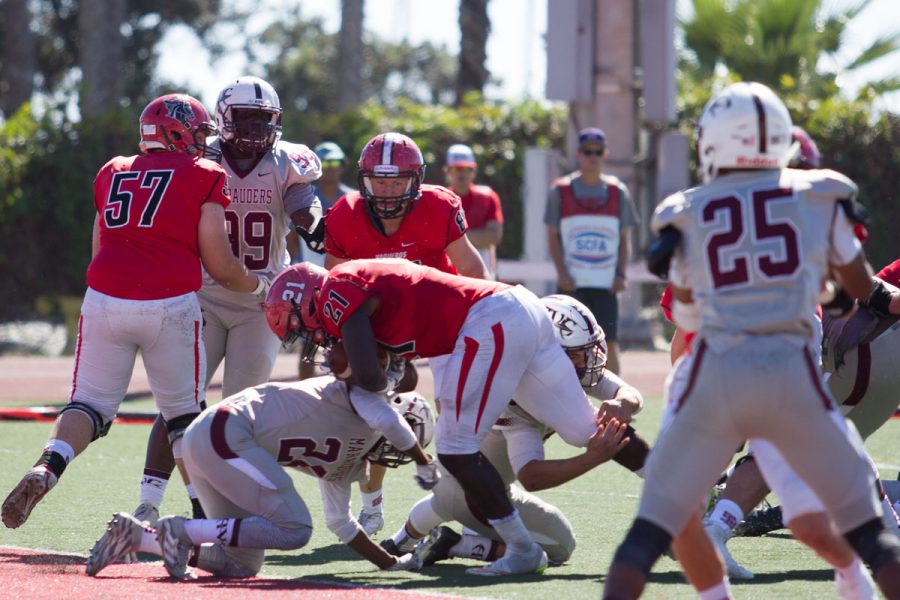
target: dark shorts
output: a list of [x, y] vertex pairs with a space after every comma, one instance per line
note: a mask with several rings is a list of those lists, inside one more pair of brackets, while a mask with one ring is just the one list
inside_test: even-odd
[[595, 288], [579, 288], [572, 292], [559, 291], [556, 293], [571, 295], [587, 306], [594, 315], [597, 321], [604, 331], [608, 341], [617, 342], [618, 322], [618, 306], [617, 295], [610, 290]]

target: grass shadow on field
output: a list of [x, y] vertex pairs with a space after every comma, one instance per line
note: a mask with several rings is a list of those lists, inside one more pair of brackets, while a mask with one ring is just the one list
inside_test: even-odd
[[793, 581], [825, 582], [834, 580], [834, 570], [825, 568], [821, 569], [802, 569], [763, 573], [757, 572], [752, 580], [732, 580], [731, 584], [748, 585], [759, 585], [772, 584]]
[[32, 553], [30, 550], [27, 554], [19, 551], [0, 550], [0, 562], [7, 562], [11, 563], [16, 562], [28, 565], [84, 565], [85, 561], [84, 557], [54, 553]]
[[291, 566], [302, 566], [323, 565], [341, 561], [352, 560], [359, 557], [344, 544], [335, 543], [309, 550], [301, 549], [289, 554], [266, 553], [265, 560], [266, 565]]

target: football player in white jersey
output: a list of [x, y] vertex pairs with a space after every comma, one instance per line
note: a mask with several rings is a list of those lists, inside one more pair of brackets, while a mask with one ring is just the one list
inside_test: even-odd
[[[875, 579], [887, 597], [900, 597], [900, 539], [885, 529], [873, 471], [869, 467], [858, 434], [851, 434], [831, 395], [824, 389], [812, 346], [816, 305], [820, 289], [832, 273], [846, 294], [886, 313], [891, 295], [872, 282], [872, 272], [853, 233], [856, 185], [836, 172], [786, 169], [791, 141], [791, 120], [786, 108], [770, 89], [758, 83], [737, 83], [717, 95], [705, 107], [698, 129], [698, 161], [704, 185], [668, 197], [655, 211], [652, 226], [660, 236], [650, 255], [650, 271], [668, 274], [673, 287], [673, 313], [678, 326], [695, 334], [690, 355], [678, 361], [677, 369], [689, 373], [686, 389], [675, 401], [675, 415], [650, 454], [644, 475], [653, 485], [645, 485], [635, 521], [615, 555], [606, 578], [605, 598], [639, 598], [652, 566], [673, 541], [680, 560], [690, 563], [699, 547], [704, 555], [713, 545], [704, 532], [697, 508], [742, 441], [759, 437], [772, 443], [819, 497], [849, 544], [873, 571]], [[721, 564], [710, 567], [707, 582], [692, 580], [703, 597], [730, 597]]]
[[[290, 263], [286, 245], [286, 235], [293, 228], [313, 251], [324, 252], [324, 222], [321, 206], [312, 183], [321, 176], [320, 160], [309, 147], [280, 140], [282, 108], [277, 94], [270, 84], [258, 77], [244, 76], [225, 86], [219, 94], [214, 113], [220, 136], [210, 144], [222, 154], [222, 165], [228, 175], [233, 197], [226, 211], [226, 220], [232, 251], [249, 270], [272, 279]], [[280, 340], [269, 330], [259, 298], [227, 290], [205, 275], [199, 295], [204, 321], [202, 334], [207, 357], [206, 385], [224, 359], [223, 398], [269, 380], [280, 346]], [[154, 522], [174, 465], [165, 445], [163, 424], [158, 418], [150, 435], [140, 490], [140, 504], [135, 513], [139, 518]], [[196, 516], [202, 516], [193, 488], [188, 483], [188, 491]]]
[[[640, 392], [606, 369], [607, 348], [604, 332], [588, 308], [576, 299], [565, 295], [550, 295], [541, 299], [554, 325], [557, 339], [572, 361], [583, 387], [602, 400], [597, 418], [601, 424], [588, 442], [584, 453], [566, 459], [550, 460], [544, 457], [544, 442], [555, 432], [514, 403], [509, 406], [482, 443], [481, 451], [497, 469], [526, 527], [545, 552], [553, 565], [568, 561], [575, 547], [575, 536], [571, 525], [560, 509], [542, 500], [531, 492], [558, 486], [611, 459], [640, 475], [650, 447], [628, 424], [640, 409], [643, 401]], [[473, 558], [491, 562], [503, 556], [505, 548], [500, 537], [484, 518], [474, 512], [458, 482], [445, 472], [433, 492], [419, 501], [411, 510], [407, 521], [393, 537], [382, 542], [382, 546], [394, 555], [401, 555], [414, 547], [424, 566], [451, 557]], [[464, 526], [463, 536], [440, 523], [456, 520]], [[427, 541], [418, 543], [427, 534]]]
[[188, 564], [221, 577], [253, 577], [262, 567], [265, 549], [295, 550], [307, 544], [313, 531], [310, 513], [285, 469], [290, 467], [317, 479], [324, 506], [326, 525], [343, 543], [383, 570], [417, 569], [413, 554], [394, 558], [367, 536], [350, 512], [351, 483], [365, 479], [368, 461], [391, 467], [426, 458], [423, 448], [434, 435], [434, 416], [426, 400], [414, 392], [392, 395], [390, 402], [364, 394], [354, 394], [354, 387], [330, 375], [287, 384], [272, 383], [247, 389], [202, 412], [183, 437], [185, 464], [209, 518], [197, 520], [178, 516], [161, 517], [154, 528], [126, 513], [117, 513], [91, 551], [85, 570], [92, 577], [127, 553], [141, 551], [161, 556], [168, 574], [179, 579], [189, 577]]

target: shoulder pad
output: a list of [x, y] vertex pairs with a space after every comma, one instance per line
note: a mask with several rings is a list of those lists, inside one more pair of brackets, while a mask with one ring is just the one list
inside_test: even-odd
[[660, 203], [654, 211], [651, 222], [651, 229], [658, 234], [667, 227], [672, 227], [679, 228], [679, 224], [684, 215], [687, 202], [686, 196], [682, 192], [678, 192], [669, 196]]
[[272, 151], [287, 159], [288, 169], [288, 183], [310, 183], [320, 178], [322, 173], [322, 168], [318, 157], [307, 145], [284, 142], [279, 140]]

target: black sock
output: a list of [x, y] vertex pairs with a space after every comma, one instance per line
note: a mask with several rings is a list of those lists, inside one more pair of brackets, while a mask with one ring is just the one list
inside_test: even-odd
[[205, 512], [202, 507], [200, 503], [198, 498], [191, 498], [192, 512], [192, 519], [205, 519], [206, 517]]
[[45, 450], [34, 466], [44, 466], [58, 478], [60, 478], [67, 466], [67, 462], [63, 456], [55, 451]]

